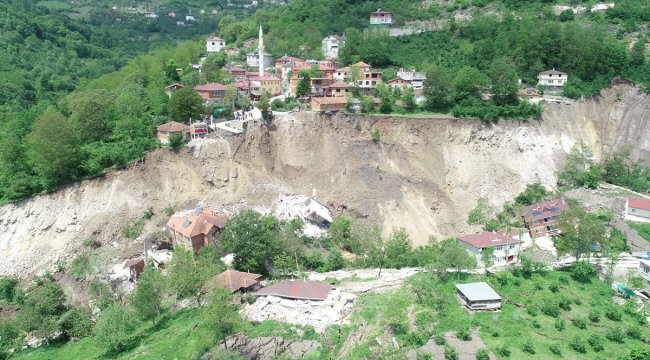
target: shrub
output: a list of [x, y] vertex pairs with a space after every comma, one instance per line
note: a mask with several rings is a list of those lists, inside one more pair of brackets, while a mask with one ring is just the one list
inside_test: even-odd
[[599, 352], [604, 350], [603, 341], [604, 343], [603, 337], [597, 334], [593, 334], [588, 338], [588, 342], [595, 352]]
[[418, 351], [417, 350], [416, 356], [416, 360], [433, 360], [433, 357], [429, 354], [424, 352]]
[[587, 351], [587, 347], [586, 343], [582, 337], [578, 336], [574, 336], [569, 342], [569, 347], [575, 351], [579, 353], [586, 353]]
[[424, 334], [420, 332], [414, 331], [416, 332], [409, 332], [405, 335], [403, 337], [403, 341], [407, 344], [414, 346], [419, 347], [427, 343], [427, 336]]
[[100, 247], [101, 245], [101, 243], [93, 236], [91, 236], [83, 241], [82, 244], [85, 248], [86, 247], [93, 249], [96, 249]]
[[80, 255], [72, 261], [70, 269], [70, 274], [78, 279], [84, 279], [91, 271], [90, 258], [86, 255]]
[[611, 341], [619, 343], [623, 343], [624, 342], [625, 334], [620, 328], [616, 327], [611, 329], [606, 333], [607, 340], [608, 339]]
[[553, 344], [549, 346], [549, 350], [554, 354], [558, 356], [562, 356], [562, 354], [561, 347], [557, 344]]
[[173, 134], [171, 135], [170, 135], [168, 140], [169, 142], [169, 147], [175, 150], [183, 146], [184, 144], [184, 140], [183, 135], [179, 134]]
[[445, 360], [458, 360], [458, 351], [453, 347], [449, 345], [445, 345], [444, 348], [444, 352]]
[[489, 360], [489, 351], [486, 349], [479, 349], [476, 354], [476, 360]]
[[558, 305], [551, 299], [546, 299], [543, 304], [541, 308], [542, 313], [546, 315], [554, 318], [558, 317], [560, 313], [560, 309]]
[[541, 326], [540, 322], [536, 319], [534, 319], [531, 324], [533, 328], [540, 329], [541, 327]]
[[378, 143], [382, 142], [381, 141], [381, 134], [379, 130], [377, 129], [376, 129], [372, 131], [371, 135], [373, 142]]
[[564, 295], [561, 295], [559, 298], [558, 302], [558, 306], [562, 309], [566, 311], [570, 311], [571, 309], [571, 305], [572, 301], [571, 300], [568, 296]]
[[446, 344], [446, 341], [443, 335], [441, 334], [436, 334], [434, 337], [434, 341], [436, 345], [442, 345]]
[[528, 314], [533, 317], [535, 317], [538, 315], [538, 311], [536, 306], [533, 304], [529, 304], [526, 309]]
[[614, 305], [613, 306], [609, 306], [605, 312], [605, 316], [609, 319], [613, 321], [621, 321], [622, 317], [622, 312], [619, 308]]
[[456, 337], [460, 340], [464, 341], [468, 341], [471, 340], [471, 336], [468, 328], [462, 328], [456, 332]]
[[74, 338], [79, 339], [92, 335], [92, 324], [90, 310], [79, 308], [72, 308], [63, 315], [59, 321], [60, 327], [61, 329], [68, 338]]
[[527, 341], [523, 343], [522, 347], [522, 351], [523, 351], [530, 354], [535, 354], [535, 348], [533, 343], [532, 340], [528, 339]]
[[600, 320], [600, 313], [595, 309], [591, 309], [588, 316], [589, 320], [594, 323], [598, 323]]
[[14, 293], [18, 283], [17, 279], [6, 277], [0, 277], [0, 299], [9, 302], [13, 301]]
[[644, 348], [638, 348], [634, 349], [629, 353], [625, 359], [628, 360], [645, 360], [650, 359], [650, 349], [646, 347]]
[[495, 352], [499, 355], [503, 357], [508, 357], [511, 355], [511, 351], [510, 350], [506, 344], [503, 344], [495, 349]]
[[148, 220], [152, 218], [154, 214], [153, 208], [152, 207], [148, 207], [144, 212], [143, 214], [143, 218]]
[[98, 320], [94, 330], [96, 344], [107, 354], [114, 355], [131, 347], [134, 343], [134, 339], [133, 332], [137, 325], [135, 313], [129, 307], [122, 305], [111, 305], [102, 312]]
[[559, 284], [555, 283], [553, 283], [549, 285], [549, 290], [554, 293], [557, 293], [559, 290]]
[[643, 334], [641, 328], [637, 326], [633, 325], [627, 329], [626, 333], [629, 338], [643, 341]]
[[169, 216], [173, 215], [175, 210], [173, 205], [170, 205], [163, 209], [163, 210], [166, 215]]
[[561, 318], [557, 318], [554, 325], [557, 331], [564, 331], [565, 329], [565, 321]]
[[572, 320], [573, 325], [578, 328], [581, 329], [586, 329], [587, 322], [585, 318], [581, 317], [577, 317]]
[[143, 230], [145, 224], [142, 219], [130, 220], [123, 228], [122, 231], [122, 235], [128, 239], [137, 239], [141, 234]]

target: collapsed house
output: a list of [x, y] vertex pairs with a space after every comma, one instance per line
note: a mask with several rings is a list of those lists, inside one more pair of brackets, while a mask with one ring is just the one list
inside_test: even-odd
[[259, 278], [263, 275], [250, 273], [241, 272], [229, 269], [217, 275], [214, 279], [217, 285], [228, 290], [232, 293], [240, 291], [245, 292], [258, 290], [260, 286]]
[[188, 250], [197, 255], [199, 250], [210, 242], [216, 239], [221, 230], [223, 230], [228, 219], [228, 216], [221, 214], [217, 214], [213, 209], [205, 207], [198, 207], [191, 211], [178, 214], [172, 217], [168, 223], [168, 227], [172, 240], [172, 246], [175, 248], [179, 246]]
[[274, 213], [278, 218], [287, 220], [297, 218], [304, 220], [306, 223], [302, 233], [309, 237], [321, 237], [325, 232], [325, 227], [333, 221], [331, 213], [327, 207], [313, 198], [300, 195], [293, 195], [280, 198], [279, 202]]

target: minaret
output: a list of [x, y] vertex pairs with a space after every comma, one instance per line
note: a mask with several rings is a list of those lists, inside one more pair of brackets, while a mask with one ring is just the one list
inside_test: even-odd
[[263, 61], [264, 57], [264, 53], [263, 34], [262, 27], [260, 24], [259, 35], [258, 55], [259, 57], [259, 75], [261, 78], [264, 74], [264, 66]]

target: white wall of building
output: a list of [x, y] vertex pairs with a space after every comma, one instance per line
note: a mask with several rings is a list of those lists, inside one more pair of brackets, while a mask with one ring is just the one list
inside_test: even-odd
[[206, 49], [208, 53], [213, 53], [220, 52], [226, 45], [226, 44], [225, 40], [207, 40], [206, 43]]

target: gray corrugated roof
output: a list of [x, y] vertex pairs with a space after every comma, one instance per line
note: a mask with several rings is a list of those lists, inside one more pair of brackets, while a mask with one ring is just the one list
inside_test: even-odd
[[469, 301], [496, 300], [501, 300], [501, 298], [487, 283], [483, 282], [476, 282], [478, 283], [462, 284], [457, 284], [456, 287]]

